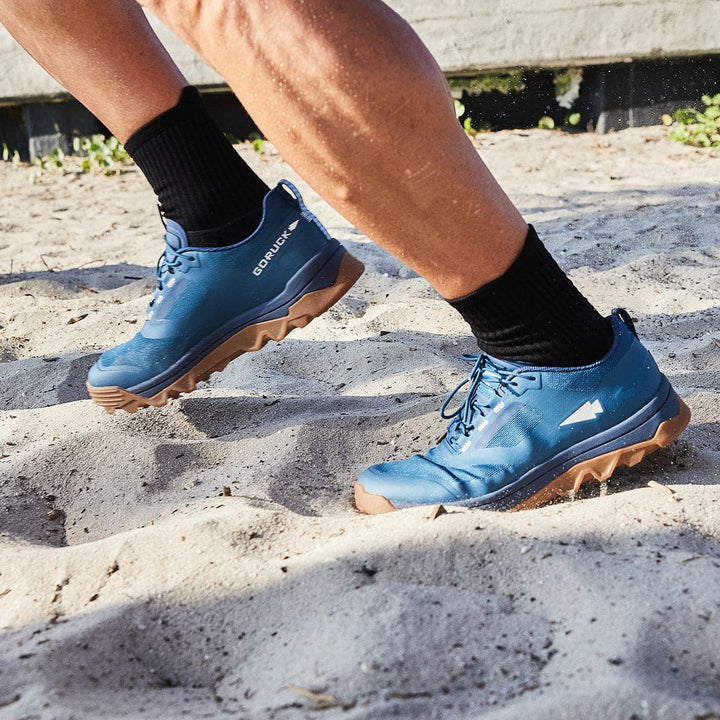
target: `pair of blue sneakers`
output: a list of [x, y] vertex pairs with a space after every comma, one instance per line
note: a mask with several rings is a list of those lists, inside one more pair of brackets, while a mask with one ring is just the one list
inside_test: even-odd
[[[485, 354], [463, 356], [473, 366], [469, 377], [449, 396], [440, 413], [450, 421], [444, 441], [424, 455], [373, 466], [363, 472], [355, 484], [355, 502], [361, 512], [380, 513], [408, 507], [438, 503], [505, 510], [531, 508], [577, 489], [586, 479], [607, 479], [618, 464], [634, 465], [650, 452], [673, 441], [689, 423], [690, 413], [637, 337], [628, 313], [615, 309], [610, 317], [615, 337], [612, 348], [600, 362], [577, 368], [539, 367], [497, 359]], [[132, 340], [104, 353], [90, 370], [87, 387], [93, 399], [111, 413], [120, 408], [134, 413], [139, 407], [160, 406], [204, 380], [244, 352], [260, 349], [269, 339], [280, 340], [295, 327], [302, 327], [333, 305], [361, 276], [364, 266], [333, 239], [305, 206], [297, 189], [285, 180], [265, 196], [262, 221], [254, 235], [226, 248], [190, 248], [183, 228], [167, 220], [164, 251], [157, 266], [157, 287], [144, 326]], [[453, 412], [445, 412], [454, 395], [466, 386], [465, 400]]]

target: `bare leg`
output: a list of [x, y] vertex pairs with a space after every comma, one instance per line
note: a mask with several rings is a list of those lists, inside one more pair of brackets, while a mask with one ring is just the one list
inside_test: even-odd
[[132, 0], [80, 0], [70, 3], [53, 0], [4, 0], [0, 5], [0, 21], [19, 43], [57, 80], [92, 112], [123, 142], [137, 129], [177, 103], [182, 88], [188, 84], [152, 31], [140, 7]]
[[188, 0], [141, 0], [221, 73], [282, 156], [330, 203], [361, 230], [425, 277], [447, 299], [462, 297], [504, 273], [518, 255], [528, 227], [477, 154], [457, 122], [447, 84], [435, 61], [409, 26], [380, 0], [259, 0], [200, 2]]

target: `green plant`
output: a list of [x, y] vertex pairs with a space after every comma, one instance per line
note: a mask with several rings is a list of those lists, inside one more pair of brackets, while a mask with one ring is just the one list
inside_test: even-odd
[[60, 147], [54, 147], [49, 155], [33, 158], [32, 163], [42, 170], [53, 172], [59, 172], [63, 171], [65, 154]]
[[265, 140], [262, 136], [257, 133], [252, 133], [248, 135], [248, 140], [251, 144], [254, 151], [258, 154], [262, 155]]
[[720, 147], [720, 93], [713, 96], [703, 95], [701, 100], [705, 106], [705, 111], [699, 111], [693, 108], [686, 108], [677, 110], [674, 115], [674, 120], [679, 124], [670, 134], [670, 139], [686, 144], [701, 147]]
[[19, 165], [21, 161], [20, 156], [18, 150], [11, 151], [6, 143], [2, 143], [2, 160], [5, 162], [11, 162], [15, 166]]
[[555, 128], [555, 123], [553, 119], [549, 116], [542, 116], [538, 122], [538, 129], [551, 130]]
[[132, 160], [123, 146], [114, 136], [106, 137], [101, 134], [96, 134], [89, 137], [73, 137], [73, 150], [77, 153], [83, 155], [82, 169], [86, 172], [95, 172], [107, 175], [119, 174], [123, 165], [131, 164]]
[[572, 113], [567, 113], [564, 119], [564, 123], [572, 127], [576, 127], [581, 123], [582, 117], [580, 113], [576, 112]]
[[[473, 137], [479, 133], [486, 132], [490, 132], [493, 128], [490, 122], [483, 120], [475, 121], [469, 114], [462, 122], [463, 128], [468, 136]], [[466, 108], [464, 104], [455, 98], [454, 103], [456, 116], [460, 119], [466, 112]]]
[[[470, 137], [474, 137], [477, 133], [472, 124], [472, 118], [468, 115], [462, 123], [464, 130]], [[459, 100], [455, 98], [454, 102], [456, 117], [459, 119], [465, 114], [466, 110], [465, 105]]]
[[496, 91], [506, 95], [512, 92], [520, 92], [525, 89], [525, 85], [522, 72], [508, 73], [499, 73], [495, 72], [469, 77], [454, 77], [448, 79], [448, 83], [454, 95], [464, 92], [471, 96]]

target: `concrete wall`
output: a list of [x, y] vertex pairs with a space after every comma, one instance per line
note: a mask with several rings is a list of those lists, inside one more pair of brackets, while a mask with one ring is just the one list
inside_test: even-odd
[[[64, 95], [64, 89], [49, 76], [42, 68], [38, 66], [0, 25], [0, 102], [5, 104], [50, 98]], [[171, 32], [155, 19], [151, 19], [154, 28], [173, 57], [191, 83], [199, 86], [218, 85], [224, 82], [220, 76], [212, 70], [191, 50]]]
[[[389, 4], [409, 20], [448, 73], [470, 73], [481, 70], [524, 66], [539, 67], [582, 65], [658, 57], [706, 55], [720, 52], [720, 0], [541, 0], [389, 0]], [[62, 89], [17, 46], [9, 35], [0, 28], [0, 103], [11, 103], [62, 95]], [[158, 23], [154, 23], [162, 39], [191, 82], [201, 86], [221, 84], [222, 79], [197, 58], [185, 45]]]
[[408, 0], [392, 0], [389, 4], [408, 20], [433, 51], [446, 73], [522, 66], [539, 67], [583, 65], [668, 56], [693, 56], [720, 52], [720, 0], [446, 0], [439, 2]]

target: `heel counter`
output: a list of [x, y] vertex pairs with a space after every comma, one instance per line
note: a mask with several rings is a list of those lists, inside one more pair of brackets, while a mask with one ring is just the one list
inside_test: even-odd
[[294, 184], [284, 179], [279, 181], [278, 186], [283, 188], [293, 199], [302, 218], [309, 223], [313, 230], [318, 231], [324, 240], [332, 241], [333, 239], [324, 226], [315, 215], [308, 209], [303, 200], [301, 193]]
[[655, 394], [665, 379], [651, 353], [633, 332], [628, 348], [618, 365], [617, 370], [628, 380], [635, 391], [642, 396]]

